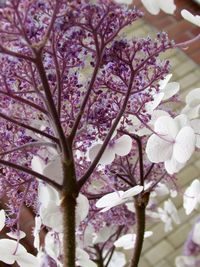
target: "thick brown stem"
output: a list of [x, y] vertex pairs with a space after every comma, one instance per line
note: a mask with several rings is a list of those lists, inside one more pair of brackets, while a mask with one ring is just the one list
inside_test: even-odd
[[63, 259], [64, 265], [62, 266], [67, 267], [75, 267], [75, 243], [76, 245], [75, 236], [75, 217], [76, 199], [71, 195], [65, 195], [65, 196], [62, 202], [63, 212], [64, 216], [63, 216], [64, 236], [64, 243], [63, 241], [64, 249], [64, 257]]
[[135, 207], [136, 225], [136, 238], [135, 245], [130, 267], [137, 267], [139, 262], [142, 250], [144, 237], [145, 227], [145, 214], [146, 206], [148, 203], [149, 198], [149, 194], [147, 193], [143, 195], [143, 196], [136, 199], [135, 200]]
[[76, 179], [76, 175], [73, 160], [69, 161], [65, 160], [63, 163], [64, 182], [63, 185], [62, 200], [61, 204], [63, 209], [63, 223], [64, 231], [63, 244], [64, 248], [63, 255], [63, 263], [64, 263], [63, 267], [75, 267], [76, 253], [76, 237], [75, 239], [76, 223], [75, 217], [76, 211], [76, 199], [78, 195]]

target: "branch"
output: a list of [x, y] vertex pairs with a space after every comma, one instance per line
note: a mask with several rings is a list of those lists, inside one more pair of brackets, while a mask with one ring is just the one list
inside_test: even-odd
[[142, 249], [144, 237], [145, 227], [145, 210], [146, 206], [145, 205], [140, 203], [136, 200], [135, 201], [135, 209], [136, 227], [136, 237], [134, 251], [130, 267], [138, 267], [138, 264], [139, 262]]
[[57, 135], [58, 139], [59, 137], [61, 147], [66, 159], [66, 160], [71, 158], [71, 155], [69, 145], [67, 140], [66, 139], [64, 132], [62, 128], [58, 114], [55, 106], [54, 101], [52, 97], [51, 91], [46, 74], [46, 72], [41, 58], [42, 54], [40, 52], [37, 56], [35, 63], [42, 83], [46, 98], [47, 102], [46, 103], [49, 111], [51, 115], [55, 131], [56, 131]]
[[121, 109], [117, 116], [117, 117], [114, 122], [103, 143], [96, 157], [92, 163], [89, 168], [86, 172], [81, 178], [78, 182], [78, 187], [80, 191], [81, 188], [88, 179], [96, 167], [107, 146], [111, 138], [113, 133], [117, 126], [125, 110], [131, 93], [134, 76], [133, 71], [130, 78], [129, 86]]
[[50, 139], [57, 143], [58, 143], [58, 139], [57, 138], [42, 131], [31, 126], [25, 124], [14, 119], [13, 119], [10, 117], [2, 113], [0, 113], [0, 117], [6, 120], [19, 126], [34, 132]]
[[35, 59], [31, 57], [15, 52], [7, 49], [1, 45], [0, 46], [0, 53], [15, 57], [16, 58], [23, 59], [29, 61], [34, 62]]
[[23, 166], [18, 165], [14, 163], [10, 162], [0, 159], [0, 164], [6, 166], [6, 167], [10, 167], [17, 170], [21, 171], [38, 178], [38, 179], [42, 179], [41, 180], [48, 183], [54, 187], [58, 190], [60, 191], [62, 188], [62, 186], [58, 184], [54, 181], [43, 175]]
[[[96, 62], [92, 77], [87, 91], [82, 103], [78, 114], [74, 124], [70, 135], [69, 137], [72, 142], [75, 136], [81, 119], [83, 114], [91, 92], [97, 76], [101, 61], [101, 59], [103, 51], [101, 51], [99, 55], [98, 60]], [[97, 43], [96, 45], [96, 50], [97, 48]]]
[[26, 104], [38, 110], [46, 115], [48, 115], [48, 112], [44, 109], [36, 104], [28, 100], [13, 94], [7, 93], [3, 91], [0, 91], [0, 94], [3, 94], [22, 103]]
[[48, 142], [31, 142], [33, 143], [28, 143], [23, 145], [19, 147], [16, 147], [8, 151], [3, 151], [5, 152], [0, 153], [0, 156], [3, 156], [17, 151], [29, 148], [29, 147], [42, 146], [48, 146], [56, 148], [56, 145], [54, 143]]

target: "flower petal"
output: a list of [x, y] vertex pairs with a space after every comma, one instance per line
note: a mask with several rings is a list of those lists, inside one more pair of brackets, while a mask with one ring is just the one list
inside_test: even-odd
[[20, 254], [17, 258], [16, 256], [16, 260], [19, 266], [22, 267], [34, 267], [39, 266], [40, 263], [39, 262], [38, 258], [33, 255], [29, 253], [25, 253], [21, 255]]
[[61, 159], [59, 155], [57, 155], [46, 165], [43, 171], [43, 174], [53, 181], [55, 181], [59, 184], [62, 185], [63, 181], [63, 171]]
[[200, 181], [197, 179], [196, 178], [186, 190], [183, 197], [183, 206], [187, 215], [188, 215], [194, 210], [197, 205], [199, 201], [200, 189]]
[[150, 13], [153, 15], [157, 15], [159, 13], [160, 9], [160, 8], [156, 0], [141, 0], [142, 3], [148, 11]]
[[122, 195], [122, 199], [129, 198], [134, 196], [142, 192], [143, 190], [143, 186], [138, 185], [134, 187], [133, 187], [123, 193], [125, 194]]
[[193, 14], [188, 11], [184, 9], [181, 11], [181, 13], [182, 17], [186, 20], [200, 27], [200, 16], [198, 15], [194, 16]]
[[124, 135], [122, 136], [118, 139], [115, 141], [114, 147], [114, 151], [117, 155], [121, 156], [125, 156], [125, 155], [129, 154], [130, 150], [131, 152], [132, 145], [132, 141], [131, 137], [127, 135]]
[[5, 234], [11, 238], [16, 239], [20, 238], [19, 239], [19, 240], [24, 238], [25, 236], [26, 238], [26, 234], [22, 231], [19, 231], [19, 234], [16, 230], [16, 232], [10, 232]]
[[154, 130], [159, 134], [163, 136], [164, 139], [171, 141], [175, 138], [177, 134], [179, 129], [178, 128], [177, 122], [172, 118], [168, 116], [162, 116], [157, 119], [154, 126]]
[[147, 142], [146, 149], [147, 156], [150, 161], [156, 163], [163, 162], [171, 158], [171, 157], [173, 150], [173, 144], [170, 143], [164, 140], [157, 136], [158, 135], [152, 134], [154, 135], [151, 135]]
[[4, 210], [2, 210], [4, 209], [0, 210], [0, 231], [4, 228], [6, 219], [6, 215]]
[[185, 163], [190, 158], [193, 153], [195, 149], [195, 143], [196, 141], [194, 131], [191, 127], [187, 126], [181, 129], [176, 137], [175, 143], [173, 149], [173, 157], [180, 163]]
[[77, 202], [76, 213], [76, 217], [77, 225], [79, 225], [81, 221], [85, 219], [87, 217], [89, 210], [89, 202], [88, 200], [83, 194], [79, 193], [77, 200], [76, 198]]
[[200, 246], [200, 222], [196, 222], [198, 223], [195, 223], [193, 230], [192, 237], [192, 241], [196, 244]]
[[159, 6], [162, 10], [163, 11], [168, 14], [172, 14], [174, 13], [176, 9], [176, 5], [174, 4], [174, 0], [162, 1], [164, 0], [157, 0], [157, 1], [159, 5]]
[[118, 192], [113, 192], [105, 195], [96, 202], [96, 207], [99, 208], [105, 208], [101, 211], [106, 211], [113, 207], [118, 205], [124, 203], [124, 199], [123, 201], [121, 197], [124, 193], [123, 191], [122, 191], [116, 191]]
[[[2, 261], [8, 264], [13, 264], [15, 262], [16, 258], [18, 255], [27, 253], [26, 249], [20, 244], [17, 243], [17, 241], [8, 239], [0, 239], [0, 252], [1, 250], [0, 257], [0, 261]], [[17, 250], [14, 256], [13, 254], [14, 253], [16, 249], [16, 247], [17, 249]]]
[[177, 94], [180, 89], [180, 84], [176, 82], [172, 82], [168, 84], [167, 84], [164, 89], [164, 96], [162, 100], [164, 101], [168, 99], [169, 99], [176, 94]]
[[[109, 145], [105, 150], [100, 160], [99, 159], [99, 164], [106, 165], [112, 163], [114, 161], [115, 157], [114, 149], [112, 148], [113, 147], [109, 148]], [[92, 162], [98, 153], [102, 145], [103, 144], [97, 144], [93, 146], [89, 149], [89, 158]]]
[[165, 163], [164, 163], [166, 171], [171, 175], [180, 171], [185, 165], [185, 164], [180, 163], [173, 157], [170, 159], [165, 161]]
[[38, 156], [33, 156], [32, 160], [31, 161], [31, 166], [32, 170], [33, 170], [41, 174], [43, 174], [43, 170], [45, 166], [45, 162]]

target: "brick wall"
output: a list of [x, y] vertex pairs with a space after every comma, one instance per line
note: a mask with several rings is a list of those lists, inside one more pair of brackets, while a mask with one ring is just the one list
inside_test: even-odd
[[[200, 5], [191, 0], [175, 0], [177, 7], [176, 12], [174, 16], [168, 15], [162, 12], [160, 12], [158, 16], [153, 16], [146, 11], [139, 0], [133, 0], [134, 4], [145, 12], [144, 18], [147, 23], [153, 26], [157, 29], [167, 31], [170, 37], [170, 38], [174, 39], [176, 43], [182, 42], [186, 40], [190, 39], [194, 37], [198, 34], [200, 34], [200, 28], [190, 23], [183, 19], [180, 13], [181, 9], [186, 9], [196, 15], [200, 15]], [[196, 41], [195, 43], [191, 44], [189, 48], [184, 51], [188, 56], [196, 62], [200, 64], [200, 41]], [[165, 1], [167, 0], [162, 0]]]

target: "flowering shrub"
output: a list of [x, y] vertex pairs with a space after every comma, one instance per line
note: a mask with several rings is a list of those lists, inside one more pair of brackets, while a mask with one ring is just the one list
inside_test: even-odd
[[[173, 223], [180, 224], [176, 208], [170, 199], [165, 202], [163, 209], [157, 206], [155, 200], [158, 195], [177, 195], [174, 186], [174, 174], [185, 166], [199, 144], [199, 131], [200, 89], [198, 88], [188, 94], [185, 107], [180, 115], [176, 114], [165, 105], [166, 100], [174, 103], [178, 101], [179, 83], [169, 81], [171, 77], [169, 60], [160, 60], [160, 54], [169, 49], [188, 45], [191, 41], [178, 45], [163, 32], [158, 33], [156, 39], [135, 37], [131, 41], [120, 35], [121, 31], [142, 17], [143, 13], [135, 8], [128, 8], [129, 1], [49, 0], [32, 1], [8, 0], [0, 2], [0, 62], [1, 66], [0, 81], [1, 87], [0, 91], [1, 155], [0, 197], [7, 203], [6, 209], [0, 211], [0, 231], [5, 227], [10, 229], [9, 238], [0, 239], [0, 260], [8, 264], [16, 262], [20, 266], [28, 267], [35, 266], [83, 266], [92, 267], [123, 266], [128, 263], [133, 267], [138, 265], [144, 237], [148, 238], [153, 233], [145, 231], [145, 218], [163, 220], [166, 231], [170, 231]], [[26, 236], [20, 229], [20, 219], [24, 204], [30, 207], [35, 215], [35, 226], [33, 230], [34, 246], [37, 251], [36, 255], [30, 254], [20, 242]], [[157, 14], [161, 10], [172, 15], [176, 7], [173, 1], [149, 1], [141, 1], [151, 14]], [[193, 200], [187, 199], [186, 212], [190, 213], [200, 200], [195, 192]], [[183, 17], [199, 26], [199, 19], [187, 11], [182, 11]], [[123, 253], [115, 248], [133, 249], [133, 257], [128, 261]], [[45, 239], [41, 241], [40, 234], [45, 232]]]

